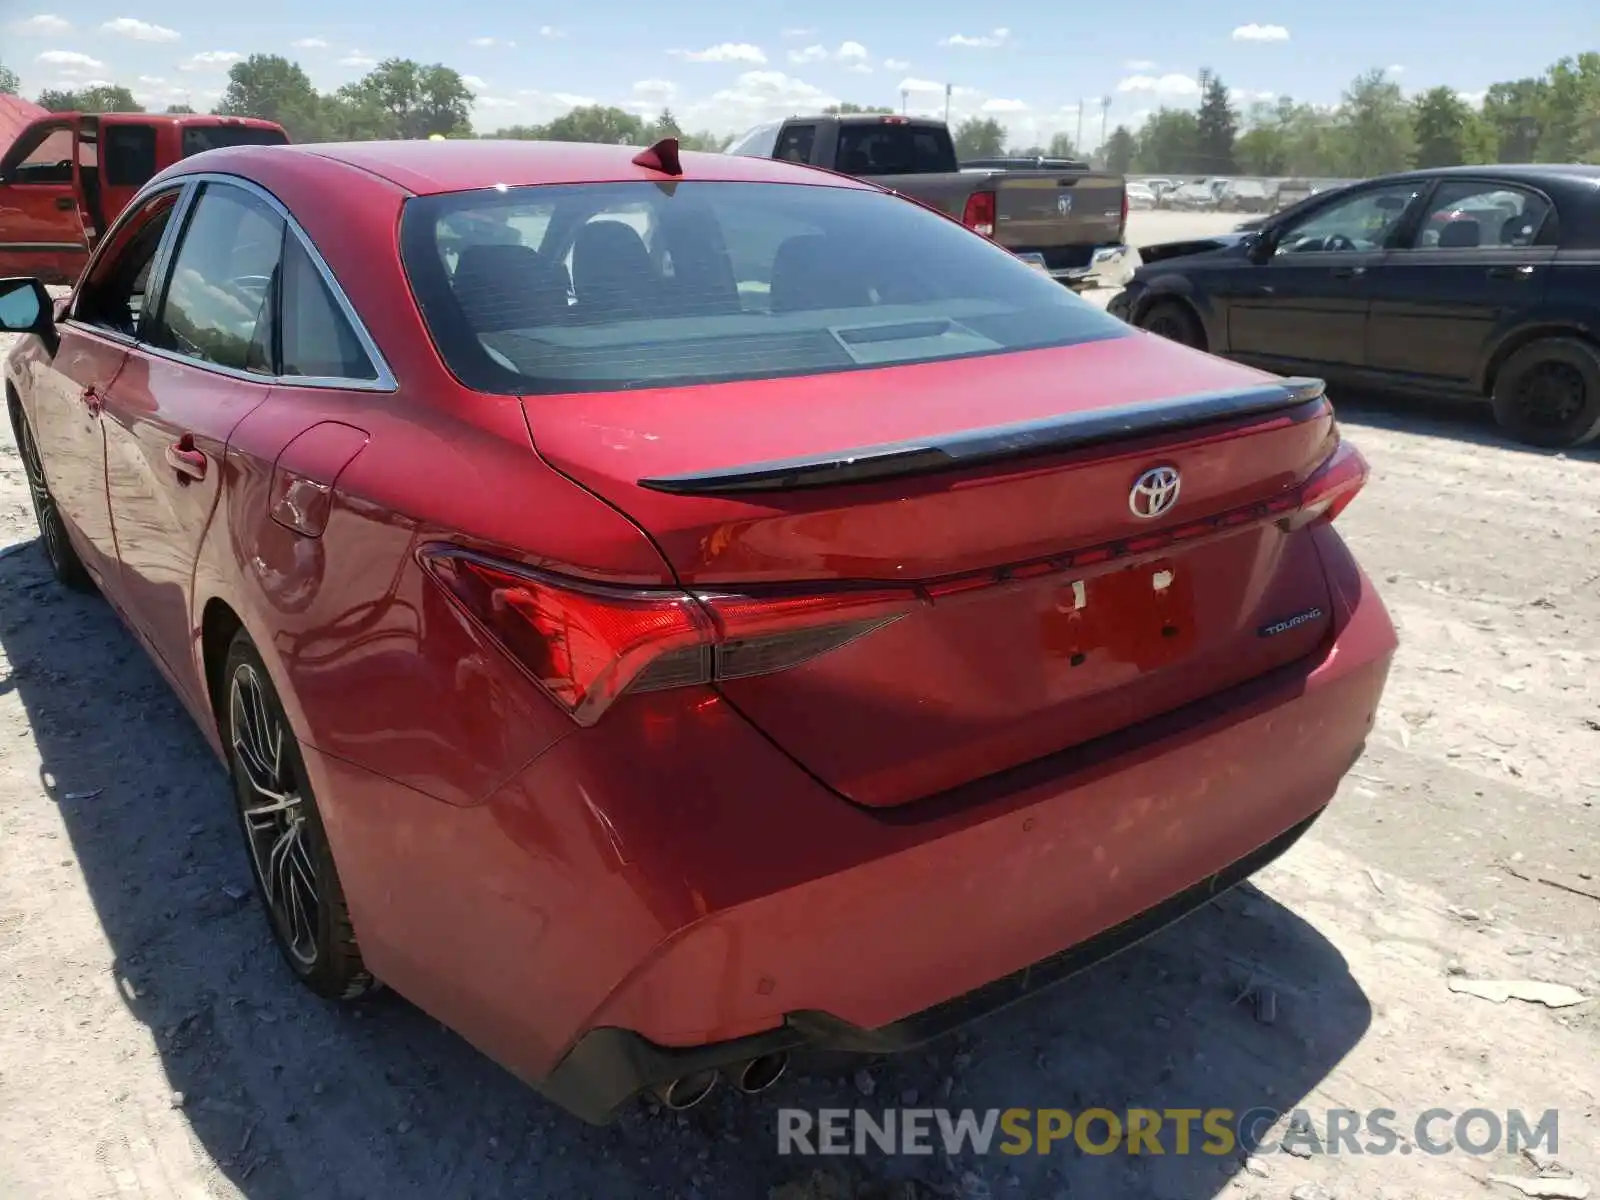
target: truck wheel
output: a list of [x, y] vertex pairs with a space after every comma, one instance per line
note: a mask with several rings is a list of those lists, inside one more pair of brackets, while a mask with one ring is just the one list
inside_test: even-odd
[[1600, 349], [1576, 338], [1554, 337], [1537, 340], [1515, 351], [1500, 368], [1494, 380], [1491, 402], [1497, 422], [1512, 436], [1529, 445], [1554, 449], [1577, 447], [1600, 435]]
[[1137, 323], [1140, 328], [1184, 345], [1203, 350], [1206, 346], [1205, 333], [1193, 310], [1179, 300], [1161, 300], [1151, 305], [1140, 317]]

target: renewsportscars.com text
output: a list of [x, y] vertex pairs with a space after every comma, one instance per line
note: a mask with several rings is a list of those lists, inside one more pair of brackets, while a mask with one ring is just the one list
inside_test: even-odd
[[1047, 1155], [1055, 1153], [1224, 1156], [1240, 1152], [1269, 1153], [1387, 1155], [1463, 1153], [1481, 1155], [1530, 1149], [1558, 1153], [1558, 1113], [1433, 1108], [1405, 1120], [1392, 1109], [1357, 1110], [1331, 1109], [1317, 1117], [1307, 1110], [1158, 1109], [961, 1109], [904, 1109], [873, 1111], [862, 1109], [778, 1110], [778, 1151], [784, 1155], [947, 1154]]

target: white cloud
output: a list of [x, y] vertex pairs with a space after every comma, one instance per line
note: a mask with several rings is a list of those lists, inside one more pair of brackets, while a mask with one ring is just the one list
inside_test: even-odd
[[891, 72], [900, 72], [908, 70], [911, 65], [910, 61], [891, 58], [883, 60], [883, 68]]
[[1290, 33], [1286, 27], [1279, 25], [1264, 25], [1252, 23], [1237, 27], [1231, 32], [1232, 39], [1236, 41], [1267, 42], [1281, 42], [1290, 40]]
[[1170, 73], [1159, 76], [1145, 75], [1134, 75], [1121, 80], [1117, 86], [1117, 92], [1151, 94], [1164, 98], [1179, 98], [1197, 96], [1201, 90], [1199, 83], [1192, 77], [1177, 73]]
[[369, 68], [377, 65], [377, 60], [359, 50], [352, 50], [349, 54], [338, 60], [339, 65], [361, 68]]
[[518, 108], [517, 101], [501, 97], [477, 96], [474, 101], [474, 107], [479, 108], [497, 110], [506, 110]]
[[939, 44], [946, 47], [977, 48], [995, 48], [1008, 44], [1010, 40], [1010, 29], [1000, 26], [987, 35], [971, 35], [957, 34], [941, 40]]
[[648, 79], [635, 82], [632, 86], [633, 93], [641, 99], [664, 103], [674, 98], [679, 92], [678, 85], [671, 81], [659, 79]]
[[480, 77], [473, 75], [463, 75], [461, 78], [463, 83], [469, 88], [477, 92], [487, 91], [490, 85]]
[[[553, 39], [564, 38], [566, 35], [565, 31], [556, 27], [549, 25], [542, 25], [539, 29], [539, 33], [541, 37]], [[514, 43], [507, 43], [508, 46], [514, 46]]]
[[241, 53], [230, 51], [204, 51], [196, 54], [180, 65], [180, 69], [186, 71], [208, 71], [225, 70], [233, 64], [242, 61], [245, 56]]
[[860, 42], [846, 41], [833, 51], [820, 44], [809, 45], [799, 50], [789, 52], [789, 61], [796, 64], [806, 64], [826, 62], [838, 63], [858, 73], [871, 73], [868, 50]]
[[675, 105], [674, 110], [684, 128], [705, 128], [720, 132], [740, 132], [760, 122], [800, 113], [815, 112], [839, 102], [839, 98], [822, 89], [776, 70], [751, 70], [738, 75], [733, 86], [716, 91], [706, 99]]
[[943, 83], [912, 77], [907, 77], [900, 82], [899, 90], [914, 93], [943, 93], [946, 87]]
[[1385, 69], [1386, 74], [1395, 75], [1403, 74], [1407, 68], [1402, 64], [1390, 64]]
[[19, 36], [57, 36], [70, 33], [73, 27], [69, 21], [59, 16], [51, 14], [41, 14], [14, 22], [6, 27]]
[[137, 77], [139, 83], [149, 86], [160, 86], [165, 85], [169, 82], [163, 77], [141, 75]]
[[813, 27], [792, 27], [781, 30], [781, 37], [792, 40], [805, 38], [813, 35], [818, 31]]
[[100, 71], [105, 69], [105, 63], [81, 52], [58, 50], [44, 51], [36, 57], [38, 62], [55, 67], [68, 74], [79, 74], [92, 71]]
[[983, 102], [980, 107], [982, 112], [989, 114], [1015, 114], [1029, 111], [1030, 107], [1026, 102], [1016, 99], [992, 98]]
[[599, 103], [596, 98], [582, 95], [562, 92], [545, 92], [538, 89], [520, 89], [517, 95], [537, 101], [547, 101], [560, 106], [559, 111], [554, 115], [559, 115], [572, 108], [592, 106]]
[[1154, 70], [1158, 65], [1154, 60], [1138, 59], [1134, 59], [1124, 62], [1125, 69], [1135, 72], [1142, 73], [1146, 73]]
[[669, 53], [691, 62], [710, 63], [725, 63], [740, 62], [756, 64], [765, 64], [767, 60], [766, 56], [760, 48], [748, 43], [721, 43], [699, 51], [674, 50]]
[[181, 36], [176, 30], [129, 17], [121, 17], [106, 22], [100, 26], [101, 31], [127, 37], [139, 41], [163, 43], [179, 40]]
[[1486, 90], [1470, 91], [1462, 91], [1458, 90], [1456, 94], [1463, 102], [1474, 108], [1480, 108], [1486, 98]]
[[498, 38], [487, 36], [472, 38], [469, 44], [478, 48], [515, 48], [516, 42], [512, 40]]
[[329, 43], [324, 39], [317, 37], [305, 37], [291, 42], [292, 48], [303, 49], [329, 49]]

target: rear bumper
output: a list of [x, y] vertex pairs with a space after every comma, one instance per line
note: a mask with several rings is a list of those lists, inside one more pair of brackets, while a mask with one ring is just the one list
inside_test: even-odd
[[834, 1050], [872, 1054], [895, 1053], [911, 1049], [1049, 989], [1150, 936], [1215, 899], [1291, 849], [1320, 814], [1320, 810], [1244, 857], [1112, 928], [970, 992], [877, 1028], [865, 1029], [818, 1010], [788, 1013], [780, 1027], [753, 1035], [700, 1046], [679, 1048], [659, 1045], [629, 1030], [606, 1026], [586, 1033], [539, 1088], [548, 1098], [589, 1123], [605, 1124], [638, 1093], [692, 1074], [729, 1069], [763, 1055], [804, 1050]]
[[1396, 641], [1385, 608], [1330, 526], [1312, 528], [1328, 577], [1333, 634], [1316, 657], [1065, 753], [897, 809], [869, 810], [841, 801], [770, 744], [719, 694], [646, 693], [618, 703], [597, 726], [567, 735], [478, 806], [447, 805], [308, 746], [306, 758], [366, 960], [380, 979], [578, 1115], [601, 1121], [643, 1086], [779, 1049], [816, 1045], [875, 1052], [908, 1046], [1036, 991], [1152, 932], [1280, 854], [1327, 804], [1369, 735]]
[[1086, 266], [1051, 270], [1046, 273], [1058, 281], [1075, 288], [1105, 288], [1125, 286], [1141, 263], [1137, 249], [1124, 243], [1095, 247]]

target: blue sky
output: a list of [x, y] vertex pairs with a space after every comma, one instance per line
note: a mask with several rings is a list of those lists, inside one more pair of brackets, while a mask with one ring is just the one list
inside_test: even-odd
[[1409, 6], [1390, 0], [1306, 0], [1041, 4], [1036, 0], [1000, 0], [984, 6], [925, 0], [877, 9], [844, 0], [704, 0], [676, 11], [646, 0], [558, 6], [540, 0], [463, 5], [424, 0], [279, 0], [234, 8], [209, 0], [100, 0], [52, 9], [0, 0], [0, 59], [22, 75], [25, 93], [101, 80], [125, 84], [150, 106], [182, 101], [207, 108], [221, 92], [229, 63], [255, 51], [295, 57], [324, 90], [358, 77], [376, 60], [392, 55], [446, 63], [464, 73], [480, 97], [473, 117], [478, 129], [549, 118], [575, 103], [604, 102], [649, 115], [668, 103], [686, 127], [733, 132], [770, 117], [816, 109], [837, 99], [900, 106], [904, 89], [911, 111], [943, 112], [945, 83], [954, 84], [953, 115], [992, 114], [1009, 127], [1015, 144], [1046, 140], [1052, 131], [1078, 132], [1078, 99], [1084, 98], [1083, 140], [1092, 147], [1100, 139], [1100, 97], [1111, 96], [1110, 124], [1136, 124], [1161, 104], [1194, 104], [1198, 68], [1212, 66], [1242, 99], [1284, 94], [1330, 104], [1353, 75], [1369, 67], [1389, 67], [1409, 91], [1444, 83], [1472, 96], [1493, 81], [1536, 73], [1560, 56], [1581, 50], [1571, 33], [1592, 26], [1592, 0], [1536, 0], [1508, 9], [1503, 0], [1464, 0]]

